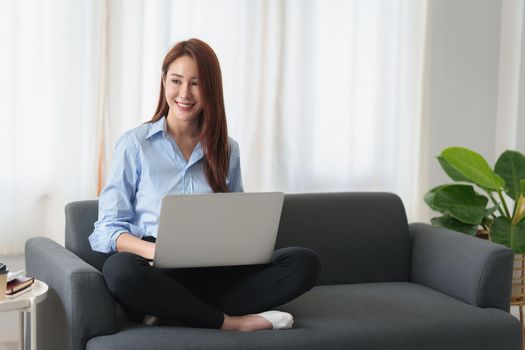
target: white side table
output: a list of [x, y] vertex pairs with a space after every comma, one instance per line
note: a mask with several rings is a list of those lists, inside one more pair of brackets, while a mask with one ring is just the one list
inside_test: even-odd
[[25, 336], [24, 317], [24, 313], [30, 313], [30, 342], [32, 350], [37, 350], [37, 326], [36, 322], [37, 318], [37, 310], [36, 305], [47, 298], [48, 285], [41, 281], [35, 279], [32, 290], [17, 297], [12, 299], [6, 299], [0, 302], [0, 312], [15, 311], [19, 311], [20, 339], [20, 349], [23, 349]]

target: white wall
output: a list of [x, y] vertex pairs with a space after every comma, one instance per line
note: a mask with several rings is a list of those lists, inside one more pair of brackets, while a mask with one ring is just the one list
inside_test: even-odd
[[[522, 34], [521, 39], [521, 64], [520, 77], [519, 84], [520, 88], [518, 96], [519, 100], [518, 105], [518, 119], [517, 128], [518, 132], [517, 143], [517, 149], [525, 154], [525, 53], [522, 51], [525, 47], [525, 33], [522, 32], [525, 28], [525, 24], [522, 23], [522, 27], [521, 30]], [[525, 11], [522, 18], [525, 19]]]
[[[421, 169], [421, 188], [423, 193], [436, 185], [450, 181], [441, 168], [435, 157], [445, 148], [451, 146], [462, 146], [470, 148], [482, 154], [492, 166], [499, 155], [496, 151], [496, 126], [498, 107], [498, 89], [500, 58], [500, 35], [502, 8], [502, 1], [486, 0], [429, 0], [425, 73], [424, 120], [422, 140]], [[525, 91], [521, 91], [519, 124], [525, 132]], [[518, 149], [525, 154], [525, 140], [518, 137]], [[522, 68], [521, 75], [522, 86], [525, 86], [525, 73]], [[431, 211], [425, 208], [427, 217], [433, 217]], [[525, 64], [524, 57], [521, 65]]]
[[[494, 135], [497, 107], [497, 95], [500, 40], [499, 42], [501, 6], [500, 1], [486, 0], [431, 0], [429, 6], [430, 24], [428, 31], [430, 57], [427, 62], [426, 72], [429, 76], [428, 97], [429, 156], [434, 157], [440, 153], [443, 148], [455, 145], [469, 147], [484, 155], [490, 163], [494, 159]], [[447, 179], [435, 159], [431, 158], [430, 173], [430, 182], [434, 184]]]

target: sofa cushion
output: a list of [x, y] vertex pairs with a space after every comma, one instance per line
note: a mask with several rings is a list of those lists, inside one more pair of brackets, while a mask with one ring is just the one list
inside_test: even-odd
[[87, 343], [87, 350], [116, 349], [128, 350], [135, 349], [298, 349], [351, 349], [355, 350], [386, 349], [449, 349], [486, 349], [509, 348], [521, 349], [520, 324], [513, 316], [501, 310], [474, 307], [423, 286], [411, 283], [397, 282], [327, 286], [316, 287], [301, 297], [279, 309], [291, 312], [295, 316], [296, 322], [293, 329], [284, 331], [261, 331], [246, 333], [180, 327], [131, 325], [114, 335], [95, 337]]
[[318, 285], [375, 282], [410, 281], [411, 248], [407, 220], [403, 204], [400, 198], [393, 193], [336, 193], [294, 194], [286, 195], [283, 207], [276, 246], [278, 248], [288, 246], [302, 246], [311, 248], [318, 252], [321, 257], [323, 265], [323, 272]]

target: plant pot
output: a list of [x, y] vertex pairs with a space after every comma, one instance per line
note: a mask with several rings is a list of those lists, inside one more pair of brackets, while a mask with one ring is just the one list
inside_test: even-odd
[[516, 254], [515, 256], [513, 272], [511, 303], [512, 306], [518, 306], [519, 310], [519, 316], [522, 329], [524, 324], [523, 309], [524, 304], [525, 306], [525, 254]]
[[483, 230], [479, 229], [478, 231], [477, 229], [476, 237], [487, 240], [489, 240], [489, 233], [485, 230]]

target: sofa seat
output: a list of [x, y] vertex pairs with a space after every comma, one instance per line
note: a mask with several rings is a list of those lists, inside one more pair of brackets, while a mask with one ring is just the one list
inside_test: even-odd
[[474, 307], [454, 298], [418, 284], [402, 282], [371, 283], [319, 286], [297, 299], [279, 309], [290, 312], [297, 318], [293, 329], [284, 331], [261, 331], [248, 333], [228, 332], [214, 330], [164, 326], [145, 326], [127, 323], [116, 335], [92, 337], [87, 344], [87, 350], [116, 349], [128, 350], [135, 349], [296, 349], [350, 349], [354, 350], [389, 349], [445, 349], [449, 350], [515, 348], [521, 348], [520, 323], [500, 309]]

